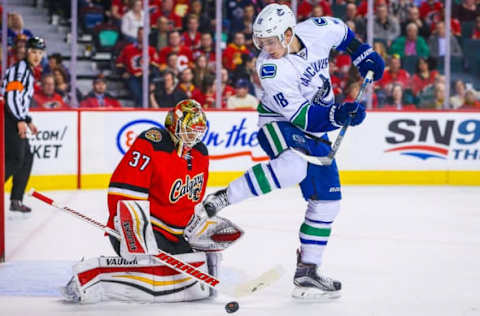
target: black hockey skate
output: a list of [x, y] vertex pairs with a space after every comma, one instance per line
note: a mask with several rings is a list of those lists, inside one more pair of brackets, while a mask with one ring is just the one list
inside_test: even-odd
[[214, 216], [221, 210], [226, 207], [230, 205], [227, 195], [227, 189], [223, 189], [211, 194], [210, 193], [202, 203], [203, 207], [208, 215], [210, 217]]
[[[295, 274], [293, 282], [295, 286], [292, 295], [294, 298], [310, 300], [315, 300], [332, 299], [340, 297], [341, 282], [330, 278], [321, 274], [316, 264], [303, 263], [298, 260]], [[300, 259], [299, 255], [298, 259]]]
[[25, 205], [22, 201], [18, 200], [11, 200], [10, 209], [10, 211], [17, 212], [25, 214], [31, 213], [31, 208]]

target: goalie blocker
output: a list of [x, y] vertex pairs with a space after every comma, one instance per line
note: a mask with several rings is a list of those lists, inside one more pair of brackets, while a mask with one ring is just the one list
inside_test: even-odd
[[195, 222], [195, 234], [191, 235], [188, 242], [182, 237], [176, 242], [168, 240], [164, 235], [151, 228], [149, 202], [136, 200], [123, 200], [118, 202], [116, 215], [114, 219], [115, 228], [120, 235], [120, 240], [111, 237], [112, 246], [120, 257], [105, 257], [95, 258], [80, 262], [73, 267], [74, 275], [66, 287], [62, 288], [62, 293], [67, 299], [82, 303], [92, 303], [108, 300], [120, 300], [150, 302], [169, 302], [190, 301], [203, 299], [215, 294], [215, 292], [188, 275], [188, 271], [182, 273], [158, 262], [153, 256], [158, 255], [158, 248], [168, 252], [195, 267], [200, 271], [218, 277], [218, 266], [221, 259], [220, 251], [230, 246], [243, 235], [243, 231], [233, 223], [221, 217], [205, 218], [198, 222], [193, 215], [190, 223]]

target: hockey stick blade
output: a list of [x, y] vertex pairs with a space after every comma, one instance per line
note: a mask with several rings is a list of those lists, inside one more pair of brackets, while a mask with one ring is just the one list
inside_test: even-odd
[[249, 295], [257, 292], [262, 289], [271, 285], [281, 278], [285, 274], [285, 269], [280, 265], [278, 265], [265, 272], [255, 279], [246, 282], [235, 287], [234, 292], [234, 297], [241, 297]]

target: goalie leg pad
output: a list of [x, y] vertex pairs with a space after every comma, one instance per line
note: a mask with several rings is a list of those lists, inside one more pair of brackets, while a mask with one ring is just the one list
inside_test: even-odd
[[[180, 302], [204, 299], [210, 296], [209, 288], [187, 275], [176, 271], [165, 265], [159, 263], [152, 257], [136, 258], [130, 261], [120, 257], [101, 257], [87, 260], [76, 264], [73, 268], [74, 275], [72, 280], [66, 287], [68, 293], [76, 293], [67, 299], [82, 303], [93, 303], [112, 300], [123, 301], [150, 302]], [[177, 255], [178, 258], [196, 267], [201, 271], [207, 273], [207, 262], [205, 253], [200, 252]]]
[[135, 256], [142, 255], [154, 255], [158, 254], [157, 246], [150, 220], [149, 201], [125, 200], [118, 201], [117, 210], [117, 214], [114, 219], [115, 229], [121, 234], [120, 245], [120, 255], [127, 260], [133, 260]]

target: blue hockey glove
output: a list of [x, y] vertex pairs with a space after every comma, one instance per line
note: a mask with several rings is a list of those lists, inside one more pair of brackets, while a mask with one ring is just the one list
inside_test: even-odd
[[360, 73], [364, 79], [366, 75], [369, 70], [374, 71], [374, 76], [373, 80], [376, 81], [382, 78], [385, 66], [384, 61], [380, 55], [372, 49], [370, 45], [366, 44], [362, 44], [352, 55], [353, 64], [358, 68]]
[[347, 103], [336, 105], [334, 113], [334, 117], [335, 123], [339, 125], [344, 126], [348, 117], [351, 115], [352, 119], [350, 125], [354, 126], [358, 125], [362, 123], [366, 116], [366, 108], [363, 104], [356, 102], [345, 102]]

